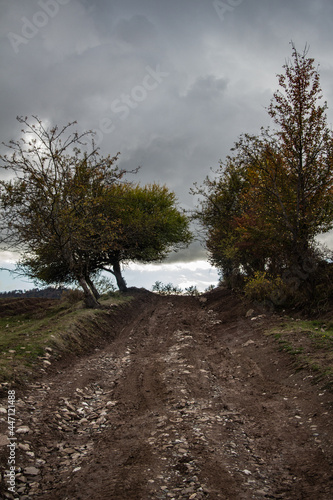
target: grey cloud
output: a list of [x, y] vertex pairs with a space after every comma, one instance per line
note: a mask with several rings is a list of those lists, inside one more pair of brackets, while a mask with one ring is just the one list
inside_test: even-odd
[[129, 19], [121, 19], [115, 28], [115, 33], [118, 38], [136, 49], [147, 50], [152, 50], [153, 43], [158, 37], [157, 31], [154, 25], [143, 15], [136, 15]]
[[166, 264], [186, 262], [190, 262], [200, 260], [207, 261], [207, 253], [204, 247], [200, 242], [196, 241], [190, 245], [188, 249], [182, 249], [176, 252], [171, 253], [166, 259], [165, 262]]
[[186, 98], [194, 100], [196, 102], [203, 100], [205, 101], [209, 100], [214, 100], [219, 97], [221, 97], [226, 89], [229, 81], [225, 78], [218, 78], [213, 75], [208, 75], [206, 76], [199, 76], [196, 80], [191, 86], [186, 95]]
[[[32, 21], [41, 7], [38, 1], [28, 1], [2, 2], [0, 55], [1, 71], [0, 77], [1, 101], [0, 136], [3, 142], [17, 137], [20, 129], [15, 120], [16, 115], [36, 115], [60, 125], [77, 119], [79, 129], [102, 129], [100, 147], [103, 154], [121, 152], [120, 165], [130, 169], [143, 165], [136, 177], [142, 184], [153, 181], [165, 183], [175, 191], [182, 206], [192, 208], [196, 201], [188, 193], [194, 181], [200, 182], [227, 155], [240, 134], [244, 132], [256, 133], [270, 122], [265, 108], [278, 84], [276, 76], [291, 53], [289, 42], [292, 38], [299, 49], [309, 42], [311, 55], [320, 64], [324, 94], [330, 107], [328, 114], [329, 122], [333, 124], [333, 69], [331, 61], [333, 3], [329, 0], [314, 1], [306, 0], [254, 0], [241, 2], [220, 18], [212, 1], [194, 0], [119, 0], [107, 1], [69, 0], [67, 4], [60, 5], [57, 13], [15, 52], [8, 37], [9, 32], [22, 34], [22, 17]], [[148, 74], [148, 67], [168, 75], [155, 84]], [[129, 95], [131, 100], [126, 112], [119, 109]], [[188, 259], [198, 259], [199, 250], [187, 252]]]

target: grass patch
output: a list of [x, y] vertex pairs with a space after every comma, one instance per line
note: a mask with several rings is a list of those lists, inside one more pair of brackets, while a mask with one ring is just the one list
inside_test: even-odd
[[101, 299], [102, 309], [84, 309], [82, 302], [72, 303], [56, 300], [44, 302], [38, 299], [22, 302], [13, 298], [8, 309], [9, 315], [6, 314], [7, 303], [0, 303], [0, 382], [23, 383], [34, 378], [39, 375], [55, 360], [59, 359], [65, 354], [79, 354], [87, 351], [96, 345], [96, 340], [110, 331], [109, 317], [119, 306], [126, 305], [133, 297], [126, 295], [115, 294]]
[[328, 388], [333, 389], [333, 322], [322, 321], [318, 320], [308, 321], [295, 320], [286, 318], [286, 320], [277, 324], [266, 333], [273, 336], [279, 345], [279, 349], [289, 353], [294, 359], [297, 370], [306, 369], [311, 370], [314, 382], [325, 382]]

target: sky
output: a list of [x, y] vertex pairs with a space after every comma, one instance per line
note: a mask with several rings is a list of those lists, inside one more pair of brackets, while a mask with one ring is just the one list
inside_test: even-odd
[[[189, 193], [194, 183], [201, 184], [207, 175], [212, 175], [242, 133], [258, 134], [261, 127], [271, 124], [266, 109], [278, 85], [277, 75], [291, 55], [291, 40], [300, 53], [309, 44], [309, 54], [319, 65], [323, 94], [329, 108], [327, 113], [329, 125], [333, 125], [333, 1], [327, 0], [94, 0], [0, 0], [0, 90], [1, 94], [0, 143], [19, 138], [21, 128], [15, 117], [36, 115], [47, 124], [60, 126], [76, 120], [78, 131], [93, 130], [102, 154], [120, 154], [119, 167], [131, 170], [141, 166], [134, 180], [143, 184], [155, 182], [166, 185], [176, 193], [180, 207], [191, 211], [197, 204], [197, 198]], [[170, 282], [183, 288], [195, 285], [201, 290], [218, 281], [217, 270], [210, 266], [203, 244], [196, 240], [189, 248], [171, 256], [162, 264], [147, 265], [129, 264], [124, 269], [124, 276], [129, 286], [150, 288], [155, 281]], [[13, 276], [3, 270], [0, 274], [0, 290], [27, 289], [36, 286], [25, 278]], [[0, 252], [0, 267], [13, 268], [19, 256], [12, 252]], [[333, 249], [333, 236], [325, 235], [322, 240]]]

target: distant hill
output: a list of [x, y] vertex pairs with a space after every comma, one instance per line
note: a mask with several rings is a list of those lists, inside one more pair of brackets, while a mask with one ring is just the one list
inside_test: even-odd
[[62, 287], [57, 288], [51, 287], [46, 288], [42, 289], [35, 288], [30, 290], [17, 290], [2, 292], [0, 292], [0, 299], [15, 298], [41, 298], [56, 299], [60, 299], [63, 292], [67, 290], [66, 288]]

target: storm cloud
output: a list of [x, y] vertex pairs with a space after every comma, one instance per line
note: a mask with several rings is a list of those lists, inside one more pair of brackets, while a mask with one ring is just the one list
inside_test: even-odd
[[[1, 115], [0, 120], [0, 138], [5, 142], [19, 137], [20, 129], [15, 117], [37, 115], [48, 123], [61, 125], [77, 120], [79, 130], [94, 129], [102, 154], [121, 152], [119, 166], [129, 169], [142, 166], [134, 178], [139, 183], [159, 182], [174, 190], [181, 206], [192, 210], [197, 200], [188, 193], [194, 182], [201, 183], [226, 155], [242, 132], [258, 133], [261, 127], [270, 124], [266, 109], [278, 84], [276, 76], [291, 53], [290, 40], [301, 52], [307, 43], [310, 47], [309, 55], [318, 62], [324, 96], [329, 106], [333, 106], [333, 76], [332, 51], [333, 5], [330, 0], [270, 0], [227, 0], [223, 1], [187, 0], [94, 0], [40, 0], [27, 2], [22, 0], [3, 0], [0, 4]], [[197, 243], [170, 259], [192, 262], [206, 260], [203, 247]], [[333, 123], [333, 113], [328, 109], [329, 123]]]

